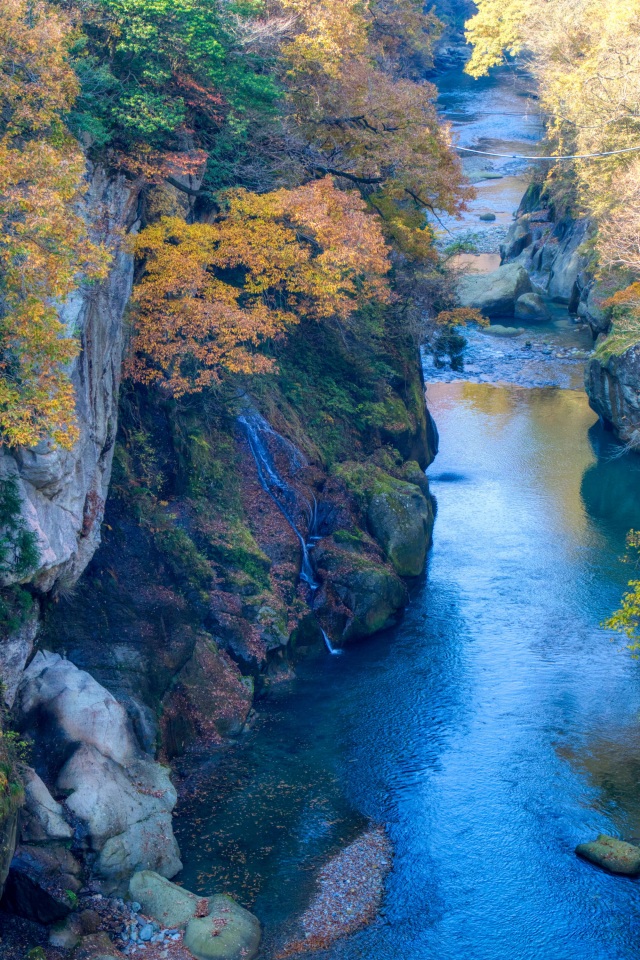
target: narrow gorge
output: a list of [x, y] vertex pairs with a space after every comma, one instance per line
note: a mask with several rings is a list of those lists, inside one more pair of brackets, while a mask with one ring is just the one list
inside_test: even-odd
[[[128, 0], [91, 2], [88, 11], [38, 4], [35, 23], [50, 12], [49, 41], [71, 31], [50, 63], [75, 72], [44, 135], [34, 119], [50, 94], [41, 74], [29, 112], [8, 84], [0, 148], [25, 156], [42, 135], [47, 157], [71, 139], [82, 146], [82, 186], [67, 205], [106, 266], [86, 269], [69, 296], [42, 297], [78, 350], [61, 365], [76, 398], [73, 443], [59, 442], [68, 423], [53, 403], [60, 426], [37, 442], [11, 442], [13, 382], [23, 389], [18, 333], [8, 334], [13, 273], [32, 255], [17, 247], [1, 263], [0, 390], [0, 954], [7, 960], [278, 960], [313, 953], [320, 960], [417, 958], [508, 960], [635, 957], [638, 887], [640, 824], [637, 741], [640, 694], [637, 662], [609, 626], [634, 573], [624, 558], [640, 525], [640, 355], [617, 275], [603, 270], [595, 252], [599, 225], [565, 185], [522, 157], [557, 149], [530, 64], [516, 47], [486, 76], [471, 78], [464, 25], [484, 4], [443, 0], [430, 12], [411, 0], [334, 4], [225, 5], [162, 0], [156, 16]], [[7, 214], [13, 181], [0, 185], [5, 246], [31, 214], [22, 166], [15, 179], [23, 207]], [[12, 0], [7, 25], [27, 31], [29, 70], [35, 53], [23, 0]], [[45, 360], [33, 365], [46, 384], [32, 405], [56, 399]], [[578, 848], [598, 835], [621, 845], [603, 853]], [[2, 75], [12, 78], [18, 55], [0, 44]], [[41, 247], [65, 248], [56, 230]]]

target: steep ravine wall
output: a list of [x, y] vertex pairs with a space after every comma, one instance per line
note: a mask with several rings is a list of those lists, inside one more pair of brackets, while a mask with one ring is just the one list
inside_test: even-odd
[[[22, 519], [26, 528], [36, 536], [39, 561], [28, 577], [37, 594], [45, 595], [61, 583], [66, 587], [74, 583], [89, 563], [100, 542], [100, 531], [109, 484], [117, 426], [117, 410], [123, 348], [123, 320], [133, 281], [133, 259], [124, 242], [127, 234], [136, 228], [139, 190], [122, 177], [109, 178], [101, 168], [91, 169], [84, 201], [93, 218], [96, 211], [99, 238], [111, 251], [114, 259], [106, 281], [82, 288], [60, 311], [68, 329], [78, 332], [81, 348], [70, 372], [76, 393], [80, 437], [73, 450], [65, 451], [43, 442], [36, 448], [10, 451], [0, 447], [0, 479], [14, 478], [22, 505]], [[0, 645], [0, 666], [6, 702], [11, 706], [18, 678], [30, 653], [38, 622], [37, 611], [22, 628]], [[3, 575], [4, 586], [11, 583], [11, 573]]]
[[502, 249], [502, 263], [520, 263], [527, 271], [535, 289], [568, 306], [570, 312], [590, 325], [596, 347], [585, 368], [585, 387], [591, 407], [622, 442], [635, 449], [640, 448], [640, 349], [631, 338], [619, 337], [611, 329], [611, 317], [603, 302], [616, 290], [613, 281], [598, 280], [590, 269], [591, 256], [588, 247], [594, 230], [588, 220], [557, 219], [552, 206], [539, 185], [532, 185], [522, 201], [517, 218], [510, 230]]
[[[421, 573], [434, 518], [424, 469], [436, 454], [437, 434], [425, 406], [416, 350], [409, 344], [382, 359], [391, 378], [373, 409], [377, 424], [353, 433], [352, 460], [325, 465], [304, 417], [332, 421], [318, 410], [300, 409], [273, 384], [242, 401], [262, 410], [284, 443], [274, 451], [276, 469], [314, 510], [295, 518], [312, 551], [316, 582], [312, 591], [300, 581], [300, 542], [262, 484], [252, 452], [236, 417], [197, 402], [181, 406], [151, 399], [143, 392], [126, 398], [122, 424], [117, 423], [126, 306], [132, 289], [134, 264], [125, 236], [138, 228], [143, 204], [139, 186], [92, 168], [85, 201], [114, 257], [108, 280], [82, 289], [62, 311], [66, 322], [79, 333], [81, 351], [72, 369], [81, 438], [72, 452], [62, 452], [47, 446], [0, 454], [0, 476], [15, 480], [21, 503], [21, 521], [37, 538], [39, 562], [24, 584], [36, 601], [21, 623], [0, 640], [2, 691], [14, 727], [33, 744], [16, 835], [16, 816], [4, 818], [0, 862], [1, 883], [17, 841], [3, 901], [4, 908], [47, 924], [64, 919], [87, 884], [107, 894], [124, 894], [131, 874], [145, 868], [172, 877], [181, 866], [170, 820], [177, 793], [168, 766], [199, 747], [209, 750], [240, 734], [251, 715], [253, 699], [292, 674], [297, 657], [314, 648], [324, 649], [321, 629], [328, 631], [336, 645], [352, 642], [394, 623], [408, 599], [404, 578]], [[364, 370], [362, 390], [375, 387], [377, 372]], [[355, 381], [361, 373], [346, 356], [340, 359]], [[315, 353], [302, 339], [292, 353]], [[117, 450], [116, 486], [110, 485]]]

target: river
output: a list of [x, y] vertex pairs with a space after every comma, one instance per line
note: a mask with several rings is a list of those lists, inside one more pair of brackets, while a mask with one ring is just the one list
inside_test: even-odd
[[[369, 927], [318, 955], [319, 960], [622, 960], [640, 957], [640, 887], [635, 880], [609, 875], [575, 857], [574, 846], [602, 831], [630, 838], [640, 835], [640, 664], [600, 624], [615, 607], [633, 570], [619, 561], [629, 527], [640, 527], [640, 457], [623, 453], [600, 428], [579, 386], [582, 364], [557, 352], [584, 344], [584, 336], [560, 311], [551, 325], [507, 342], [484, 333], [471, 336], [471, 359], [464, 374], [428, 369], [428, 402], [441, 434], [440, 453], [428, 472], [438, 505], [434, 541], [425, 577], [413, 585], [411, 603], [400, 626], [333, 657], [321, 655], [301, 661], [294, 683], [259, 704], [253, 731], [190, 783], [176, 822], [185, 865], [181, 881], [202, 893], [225, 889], [254, 911], [265, 924], [265, 958], [273, 956], [292, 916], [305, 907], [319, 863], [360, 831], [369, 818], [385, 824], [395, 850], [381, 916]], [[505, 84], [479, 88], [484, 109], [501, 111]], [[454, 108], [474, 114], [473, 93], [453, 87]], [[506, 196], [493, 188], [491, 202], [508, 209], [510, 180]], [[522, 358], [540, 347], [533, 367]]]

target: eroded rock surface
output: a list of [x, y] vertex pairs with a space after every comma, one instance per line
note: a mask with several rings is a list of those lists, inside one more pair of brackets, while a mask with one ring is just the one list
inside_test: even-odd
[[34, 736], [36, 763], [57, 797], [65, 797], [65, 811], [52, 797], [41, 778], [34, 776], [29, 783], [27, 796], [29, 820], [25, 828], [30, 841], [40, 829], [51, 840], [56, 832], [65, 836], [64, 819], [73, 824], [75, 844], [84, 851], [88, 867], [105, 892], [123, 892], [133, 871], [151, 867], [165, 876], [173, 876], [181, 867], [178, 848], [173, 833], [171, 814], [177, 794], [170, 780], [168, 769], [145, 757], [136, 739], [130, 719], [122, 705], [91, 676], [57, 654], [40, 651], [25, 672], [16, 700], [16, 710], [21, 729]]
[[48, 591], [61, 577], [66, 584], [76, 581], [100, 543], [100, 528], [110, 478], [117, 423], [117, 410], [123, 346], [123, 317], [133, 283], [133, 255], [124, 242], [125, 234], [136, 227], [139, 186], [119, 177], [108, 177], [100, 167], [90, 169], [84, 204], [97, 238], [109, 248], [113, 257], [108, 277], [102, 282], [81, 287], [61, 309], [61, 317], [67, 328], [79, 333], [81, 349], [72, 369], [80, 438], [72, 450], [65, 451], [44, 441], [32, 449], [21, 448], [11, 453], [0, 449], [0, 478], [13, 477], [17, 483], [27, 527], [36, 534], [40, 556], [39, 568], [32, 579], [40, 590]]
[[615, 433], [618, 439], [634, 448], [640, 448], [640, 344], [618, 353], [606, 353], [604, 349], [597, 351], [590, 361], [585, 372], [585, 386], [591, 407]]
[[458, 288], [460, 302], [463, 307], [478, 309], [488, 318], [514, 317], [516, 303], [521, 296], [532, 291], [531, 281], [525, 268], [521, 264], [515, 263], [502, 266], [497, 270], [487, 274], [479, 275], [470, 274], [460, 280]]

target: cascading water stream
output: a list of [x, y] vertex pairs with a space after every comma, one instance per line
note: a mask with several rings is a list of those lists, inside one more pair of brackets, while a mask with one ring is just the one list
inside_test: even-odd
[[[296, 446], [277, 433], [261, 415], [255, 412], [249, 412], [239, 416], [238, 421], [244, 429], [256, 466], [261, 486], [274, 502], [299, 540], [302, 553], [302, 560], [300, 578], [314, 591], [318, 589], [318, 585], [310, 558], [310, 549], [309, 542], [315, 540], [314, 532], [317, 518], [317, 504], [314, 496], [312, 503], [301, 495], [279, 475], [272, 452], [269, 447], [268, 438], [282, 450], [296, 472], [308, 463]], [[308, 529], [308, 540], [302, 535], [295, 521], [295, 515], [302, 511], [307, 513]]]

